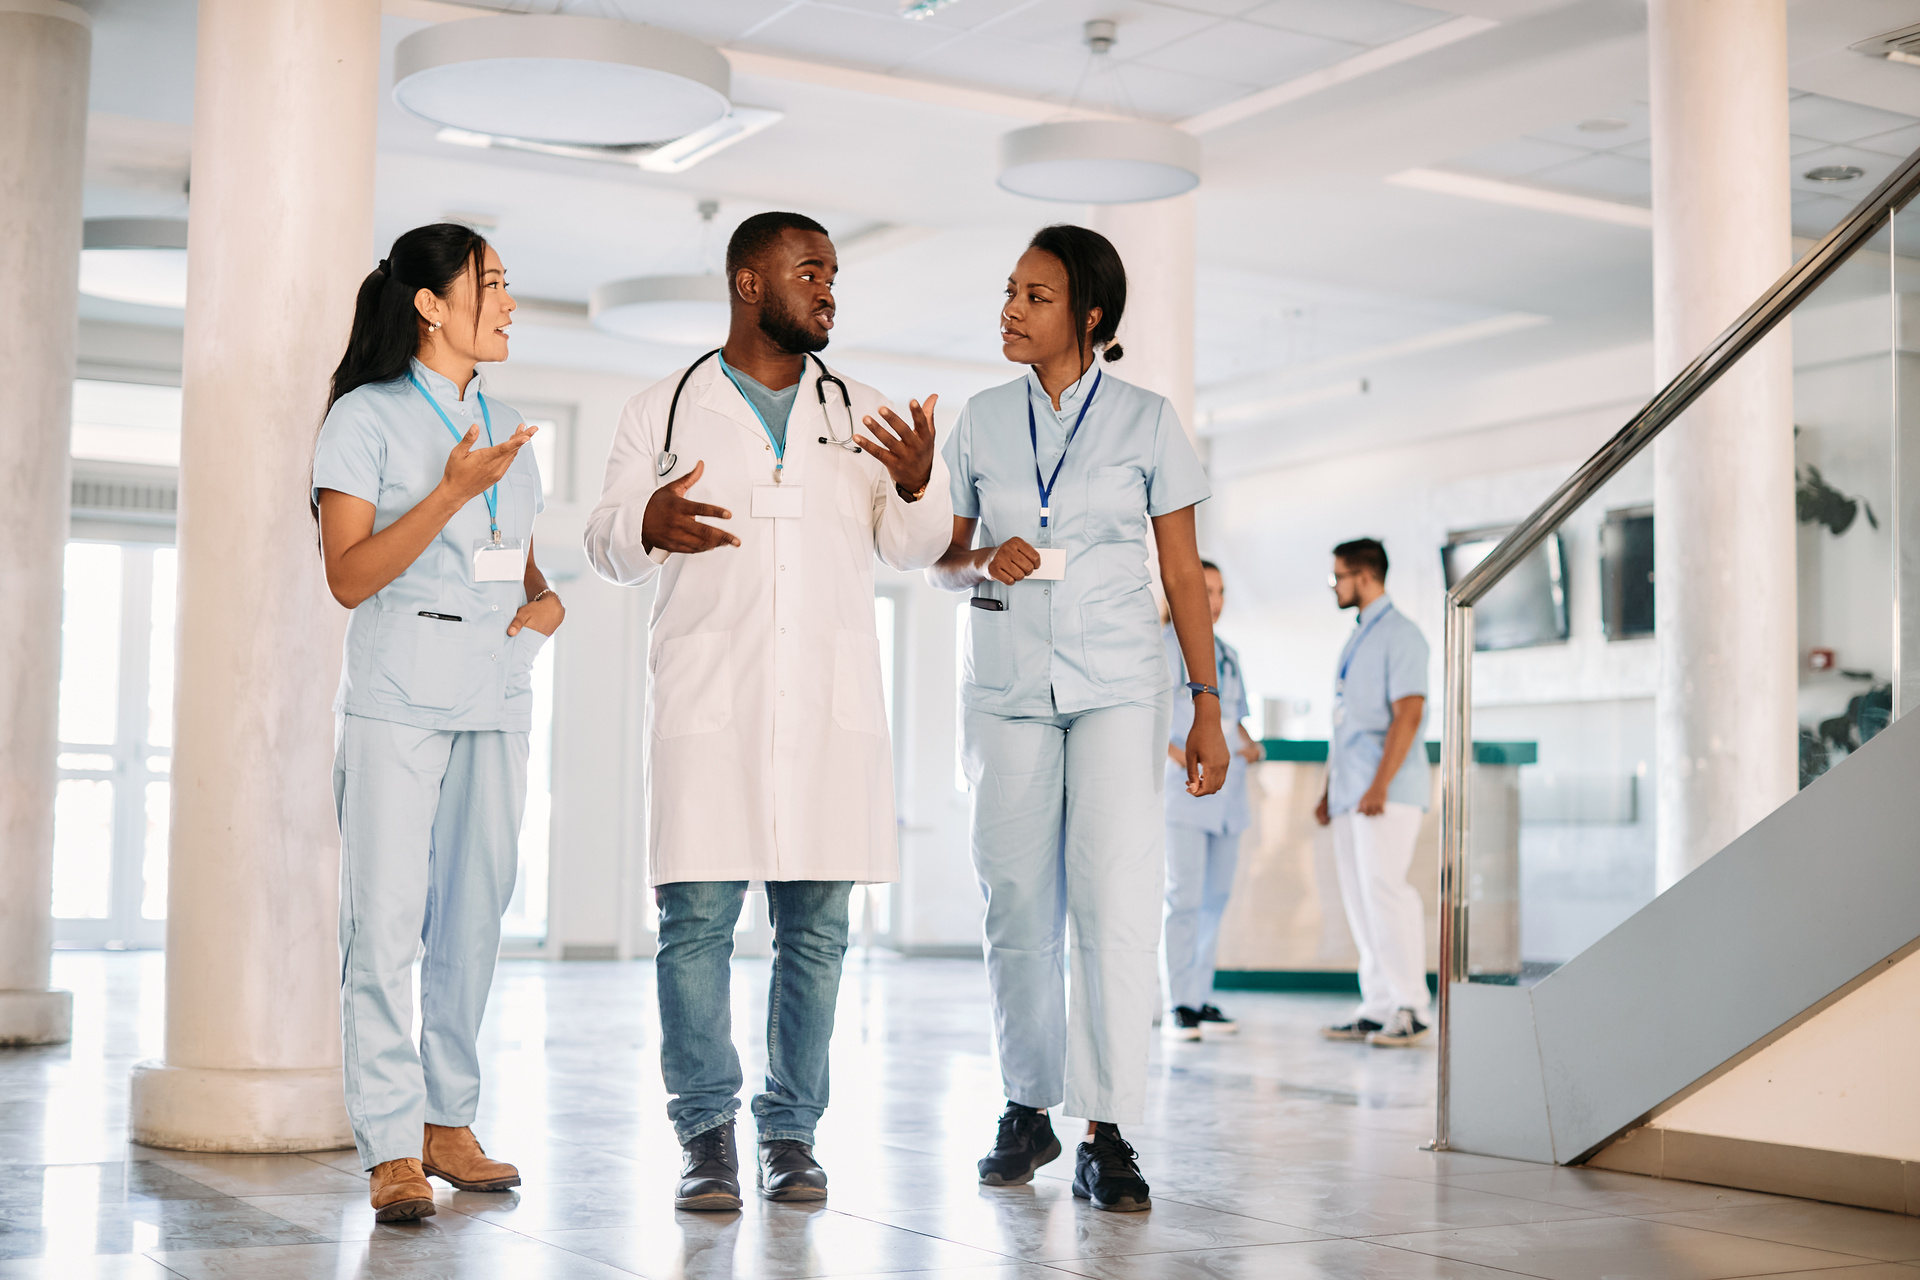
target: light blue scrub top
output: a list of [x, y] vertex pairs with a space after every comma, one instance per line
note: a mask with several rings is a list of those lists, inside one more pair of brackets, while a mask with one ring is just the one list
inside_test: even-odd
[[[1333, 740], [1330, 745], [1328, 805], [1331, 816], [1353, 811], [1373, 780], [1384, 751], [1384, 740], [1393, 718], [1393, 703], [1405, 697], [1427, 695], [1429, 648], [1418, 627], [1383, 594], [1361, 612], [1339, 660], [1346, 673], [1343, 683], [1336, 675]], [[1419, 730], [1403, 764], [1389, 784], [1388, 800], [1427, 809], [1430, 797], [1430, 772], [1423, 733]], [[1422, 731], [1428, 710], [1423, 706]]]
[[[1062, 394], [1057, 412], [1034, 373], [971, 397], [944, 448], [955, 517], [978, 519], [975, 546], [997, 545], [1016, 535], [1035, 547], [1067, 550], [1066, 577], [1058, 582], [1029, 578], [1011, 586], [990, 580], [974, 592], [1006, 603], [1004, 612], [966, 607], [968, 636], [963, 692], [965, 706], [1004, 716], [1049, 716], [1156, 698], [1174, 680], [1159, 637], [1160, 622], [1146, 563], [1149, 519], [1196, 504], [1211, 495], [1207, 477], [1168, 400], [1122, 381], [1098, 362]], [[1029, 434], [1028, 401], [1033, 409], [1040, 471], [1051, 475], [1097, 376], [1098, 390], [1054, 483], [1048, 527], [1041, 529], [1035, 443]]]
[[[1240, 746], [1238, 726], [1250, 713], [1237, 651], [1215, 634], [1214, 645], [1222, 728], [1230, 752], [1228, 770], [1223, 787], [1212, 795], [1195, 797], [1187, 792], [1185, 768], [1167, 760], [1164, 792], [1167, 823], [1197, 829], [1216, 834], [1238, 834], [1251, 825], [1246, 785], [1248, 763], [1238, 754]], [[1194, 703], [1191, 697], [1175, 696], [1170, 741], [1184, 751], [1194, 717]], [[1168, 662], [1180, 685], [1188, 679], [1175, 628], [1169, 623], [1162, 630]]]
[[[350, 613], [336, 711], [436, 730], [530, 730], [531, 666], [545, 637], [528, 627], [509, 638], [505, 630], [526, 597], [522, 581], [475, 582], [472, 569], [473, 548], [491, 539], [485, 494], [468, 501], [405, 572]], [[423, 500], [439, 482], [456, 439], [419, 392], [405, 377], [356, 389], [333, 404], [321, 429], [313, 464], [313, 499], [328, 488], [368, 501], [376, 507], [374, 532], [384, 529]], [[542, 486], [532, 448], [522, 448], [498, 488], [498, 521], [503, 543], [529, 545], [535, 517], [543, 509]], [[414, 360], [410, 371], [463, 433], [469, 425], [483, 425], [476, 447], [485, 447], [486, 431], [476, 393], [484, 390], [480, 375], [470, 382], [464, 402], [451, 381]], [[504, 442], [523, 421], [514, 408], [488, 395], [493, 441]], [[454, 616], [457, 622], [420, 616], [422, 612]]]

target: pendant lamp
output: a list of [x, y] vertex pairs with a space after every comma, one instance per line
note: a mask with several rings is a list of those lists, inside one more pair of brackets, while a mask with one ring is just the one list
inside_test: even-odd
[[443, 127], [538, 142], [604, 145], [651, 143], [679, 138], [719, 122], [729, 111], [730, 63], [713, 47], [678, 33], [636, 23], [560, 14], [471, 18], [432, 25], [402, 39], [395, 51], [393, 99], [405, 110]]
[[[1001, 138], [998, 186], [1015, 194], [1042, 200], [1096, 204], [1129, 203], [1169, 198], [1193, 189], [1199, 183], [1200, 147], [1198, 137], [1171, 126], [1142, 120], [1110, 117], [1103, 119], [1074, 119], [1049, 122], [1012, 131]], [[1081, 80], [1105, 85], [1114, 115], [1137, 116], [1109, 54], [1118, 36], [1114, 21], [1101, 18], [1085, 23], [1085, 41], [1090, 51], [1090, 67]]]
[[[724, 341], [730, 321], [730, 303], [725, 275], [711, 269], [699, 273], [659, 274], [607, 281], [594, 289], [589, 300], [589, 319], [597, 328], [626, 337], [667, 345], [713, 347]], [[696, 206], [702, 221], [697, 259], [710, 263], [715, 259], [714, 222], [720, 204], [709, 198]]]
[[115, 301], [179, 309], [185, 307], [187, 279], [187, 220], [179, 218], [92, 218], [84, 222], [80, 270], [80, 293]]

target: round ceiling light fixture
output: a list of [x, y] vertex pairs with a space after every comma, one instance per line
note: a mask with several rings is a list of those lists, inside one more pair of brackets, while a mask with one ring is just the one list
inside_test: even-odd
[[1847, 182], [1864, 176], [1865, 170], [1855, 165], [1828, 165], [1814, 168], [1805, 172], [1802, 177], [1810, 181], [1822, 183]]
[[1047, 123], [1016, 130], [1001, 138], [999, 186], [1015, 194], [1042, 200], [1102, 204], [1159, 200], [1185, 193], [1199, 184], [1200, 143], [1197, 137], [1170, 126], [1138, 121], [1087, 120]]
[[393, 99], [404, 109], [433, 123], [476, 133], [556, 144], [619, 145], [657, 143], [679, 138], [720, 121], [729, 110], [730, 68], [723, 54], [698, 40], [656, 27], [610, 19], [548, 14], [474, 18], [436, 24], [405, 37], [396, 48]]
[[88, 219], [84, 222], [80, 270], [80, 292], [86, 295], [116, 301], [179, 309], [185, 307], [187, 283], [187, 220], [179, 218], [117, 217]]
[[589, 305], [589, 318], [596, 327], [622, 336], [666, 345], [712, 347], [724, 341], [728, 332], [730, 309], [725, 278], [711, 273], [644, 276], [607, 282], [593, 289]]

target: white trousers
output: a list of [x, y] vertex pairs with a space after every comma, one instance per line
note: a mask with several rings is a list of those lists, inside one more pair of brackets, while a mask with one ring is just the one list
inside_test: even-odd
[[1231, 894], [1237, 866], [1241, 833], [1216, 833], [1168, 822], [1163, 955], [1166, 990], [1170, 1007], [1198, 1010], [1211, 999], [1221, 922]]
[[964, 759], [973, 794], [972, 858], [986, 898], [985, 949], [997, 1051], [1006, 1098], [1036, 1108], [1059, 1107], [1076, 1118], [1121, 1124], [1138, 1122], [1144, 1113], [1148, 1056], [1158, 992], [1158, 950], [1164, 877], [1162, 776], [1171, 705], [1170, 692], [1152, 701], [1045, 717], [1005, 717], [969, 709], [964, 718]]
[[[341, 1004], [346, 1102], [363, 1167], [421, 1154], [424, 1123], [455, 1127], [472, 1124], [479, 1101], [480, 1065], [476, 1042], [495, 968], [502, 916], [512, 895], [517, 868], [517, 842], [526, 796], [529, 735], [521, 731], [437, 731], [345, 714], [339, 719], [334, 783], [341, 838]], [[415, 1046], [412, 970], [420, 954], [420, 1038]]]
[[1337, 870], [1348, 923], [1358, 951], [1361, 1000], [1355, 1016], [1383, 1024], [1399, 1008], [1410, 1008], [1423, 1023], [1431, 1023], [1426, 975], [1423, 903], [1406, 877], [1424, 813], [1418, 806], [1389, 801], [1381, 815], [1367, 817], [1352, 811], [1333, 818], [1332, 829]]

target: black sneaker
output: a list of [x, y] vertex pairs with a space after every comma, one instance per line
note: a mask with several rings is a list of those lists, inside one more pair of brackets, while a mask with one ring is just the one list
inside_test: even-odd
[[978, 1162], [979, 1181], [984, 1185], [997, 1186], [1023, 1185], [1030, 1182], [1036, 1170], [1059, 1157], [1062, 1149], [1045, 1112], [1009, 1101], [1001, 1117], [994, 1147], [989, 1155]]
[[738, 1164], [733, 1121], [728, 1122], [697, 1135], [683, 1143], [683, 1168], [675, 1199], [675, 1209], [711, 1212], [737, 1211], [742, 1204], [738, 1179]]
[[1169, 1039], [1188, 1041], [1199, 1041], [1202, 1037], [1201, 1025], [1202, 1019], [1198, 1012], [1186, 1006], [1178, 1006], [1162, 1021], [1162, 1034]]
[[1240, 1027], [1237, 1021], [1229, 1018], [1216, 1006], [1209, 1003], [1202, 1006], [1198, 1012], [1198, 1020], [1203, 1030], [1225, 1033], [1236, 1033]]
[[778, 1201], [820, 1201], [827, 1199], [827, 1176], [812, 1154], [811, 1145], [794, 1140], [777, 1139], [759, 1143], [757, 1166], [758, 1187], [763, 1198]]
[[1368, 1038], [1369, 1044], [1375, 1047], [1409, 1047], [1421, 1042], [1428, 1036], [1429, 1027], [1420, 1021], [1410, 1008], [1401, 1008], [1392, 1015], [1386, 1025], [1370, 1034]]
[[1321, 1028], [1321, 1035], [1326, 1039], [1336, 1041], [1366, 1041], [1370, 1035], [1382, 1029], [1381, 1024], [1365, 1018], [1357, 1018], [1347, 1023]]
[[1148, 1185], [1140, 1176], [1135, 1149], [1121, 1137], [1118, 1126], [1108, 1123], [1095, 1123], [1093, 1137], [1078, 1146], [1072, 1192], [1075, 1197], [1090, 1200], [1096, 1209], [1121, 1212], [1138, 1212], [1151, 1208]]

